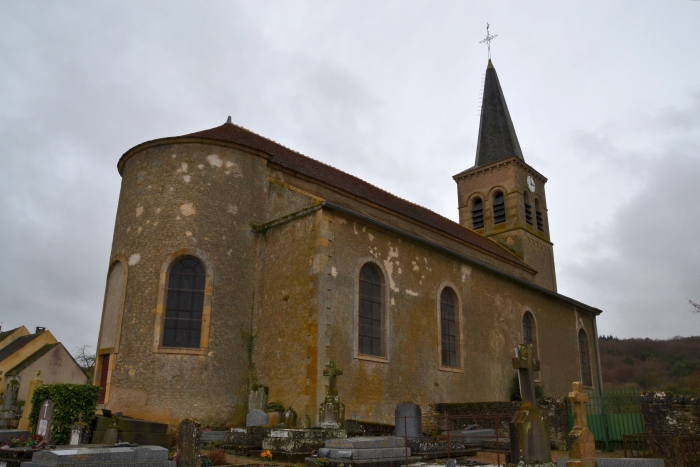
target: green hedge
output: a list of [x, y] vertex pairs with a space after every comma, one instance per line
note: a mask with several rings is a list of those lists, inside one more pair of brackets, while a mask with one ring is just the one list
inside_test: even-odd
[[64, 445], [69, 443], [70, 437], [71, 425], [79, 420], [79, 415], [83, 413], [83, 421], [89, 425], [94, 421], [96, 405], [101, 390], [101, 386], [89, 385], [63, 384], [40, 385], [34, 392], [32, 398], [32, 409], [29, 415], [30, 430], [35, 434], [42, 402], [47, 399], [52, 399], [54, 407], [51, 431], [51, 444]]

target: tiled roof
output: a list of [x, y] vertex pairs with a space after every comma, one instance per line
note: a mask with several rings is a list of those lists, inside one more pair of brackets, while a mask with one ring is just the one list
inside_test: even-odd
[[0, 350], [0, 362], [4, 361], [4, 360], [29, 343], [42, 333], [36, 333], [25, 336], [20, 337], [5, 347]]
[[6, 338], [9, 336], [19, 328], [15, 328], [8, 331], [0, 332], [0, 342], [1, 342]]
[[[273, 163], [371, 202], [413, 220], [439, 230], [449, 235], [500, 258], [525, 268], [531, 269], [526, 263], [493, 241], [471, 230], [428, 209], [403, 199], [345, 172], [294, 151], [284, 146], [237, 125], [228, 122], [220, 126], [206, 130], [181, 136], [180, 138], [198, 138], [222, 141], [248, 147], [266, 154]], [[174, 138], [164, 138], [143, 143], [126, 152], [117, 163], [120, 174], [128, 158], [142, 146], [148, 146], [161, 141], [165, 143]]]

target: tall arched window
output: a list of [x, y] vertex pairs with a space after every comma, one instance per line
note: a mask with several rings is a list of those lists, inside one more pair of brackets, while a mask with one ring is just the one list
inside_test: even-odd
[[592, 380], [588, 341], [587, 335], [584, 329], [580, 329], [578, 334], [579, 346], [580, 359], [581, 373], [582, 382], [584, 386], [593, 386]]
[[359, 308], [358, 331], [358, 353], [373, 356], [384, 356], [384, 344], [383, 340], [385, 319], [383, 307], [384, 300], [381, 276], [379, 271], [376, 266], [371, 263], [367, 263], [361, 267], [359, 282]]
[[204, 267], [196, 258], [186, 257], [174, 264], [169, 273], [165, 319], [162, 346], [167, 347], [200, 348], [200, 343], [206, 275]]
[[533, 223], [532, 212], [532, 208], [530, 203], [529, 194], [525, 190], [524, 197], [525, 217], [526, 223], [532, 225]]
[[458, 326], [458, 318], [457, 301], [454, 291], [447, 287], [442, 290], [440, 297], [440, 314], [441, 318], [440, 322], [441, 332], [441, 358], [442, 366], [459, 368], [460, 365], [458, 357], [459, 353]]
[[481, 198], [476, 198], [473, 203], [472, 209], [471, 214], [472, 212], [472, 223], [473, 229], [478, 229], [484, 227], [483, 204]]
[[542, 211], [541, 211], [539, 199], [536, 199], [535, 202], [536, 217], [537, 227], [539, 230], [544, 231], [544, 223]]
[[503, 193], [499, 191], [494, 196], [493, 206], [494, 224], [502, 223], [506, 221], [506, 217], [505, 200]]

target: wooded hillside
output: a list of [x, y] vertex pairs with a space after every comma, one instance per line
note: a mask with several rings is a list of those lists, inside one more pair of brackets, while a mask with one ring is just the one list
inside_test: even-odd
[[601, 336], [599, 340], [601, 364], [605, 390], [626, 389], [636, 389], [666, 391], [675, 394], [700, 394], [700, 337], [678, 337], [667, 340], [637, 339], [620, 339], [610, 336]]

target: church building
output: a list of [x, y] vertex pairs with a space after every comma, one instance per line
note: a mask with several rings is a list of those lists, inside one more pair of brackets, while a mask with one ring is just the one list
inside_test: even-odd
[[518, 343], [531, 343], [541, 366], [536, 376], [549, 396], [565, 396], [574, 380], [595, 391], [601, 387], [595, 317], [602, 311], [558, 293], [545, 190], [546, 178], [525, 161], [494, 66], [488, 60], [475, 165], [453, 177], [457, 186], [459, 224], [361, 180], [232, 123], [190, 134], [147, 141], [128, 150], [117, 163], [122, 180], [100, 329], [95, 383], [104, 387], [99, 407], [132, 416], [176, 425], [185, 417], [198, 419], [204, 426], [231, 426], [244, 424], [251, 374], [246, 344], [251, 342], [256, 381], [269, 388], [269, 398], [317, 421], [319, 405], [325, 398], [327, 378], [322, 374], [332, 360], [344, 371], [338, 378], [338, 392], [348, 419], [392, 423], [396, 405], [404, 400], [421, 404], [508, 400], [514, 372], [510, 361]]

